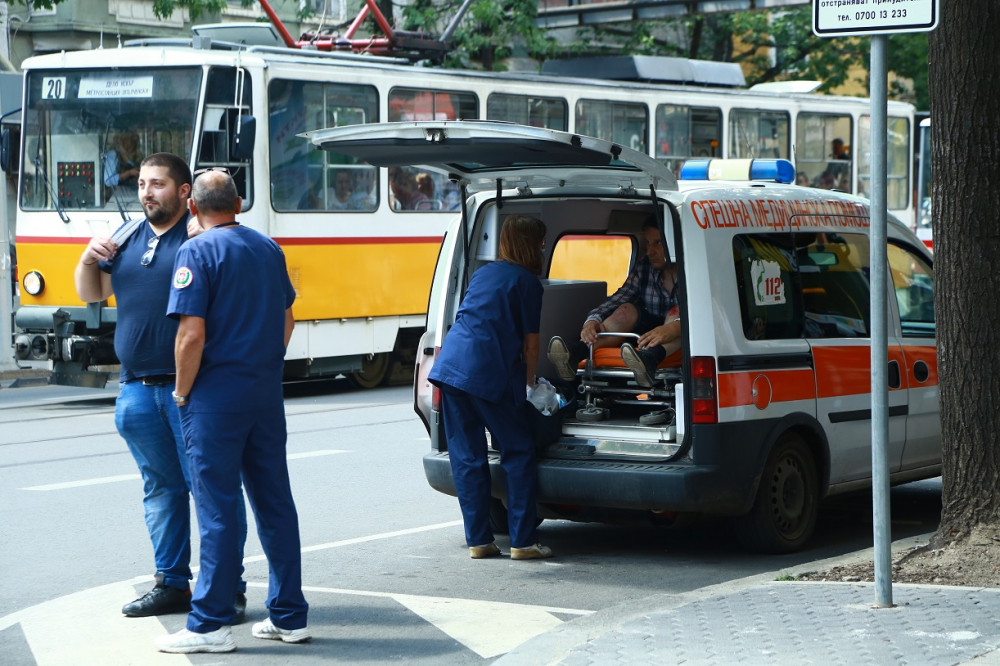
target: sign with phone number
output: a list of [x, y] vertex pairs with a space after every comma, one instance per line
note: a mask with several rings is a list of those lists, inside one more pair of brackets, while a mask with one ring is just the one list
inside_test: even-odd
[[813, 0], [813, 32], [821, 37], [856, 36], [932, 31], [938, 24], [940, 0]]

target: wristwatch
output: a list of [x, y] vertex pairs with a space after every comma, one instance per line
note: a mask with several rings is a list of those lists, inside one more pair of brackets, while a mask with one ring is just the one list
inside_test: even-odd
[[176, 391], [172, 391], [172, 396], [175, 403], [179, 405], [188, 401], [188, 396], [179, 395]]

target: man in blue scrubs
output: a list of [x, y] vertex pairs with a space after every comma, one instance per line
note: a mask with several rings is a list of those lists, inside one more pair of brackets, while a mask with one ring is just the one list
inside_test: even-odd
[[294, 323], [291, 307], [295, 297], [282, 252], [274, 240], [235, 221], [243, 203], [229, 174], [212, 170], [195, 178], [189, 207], [206, 231], [184, 245], [177, 254], [167, 314], [180, 320], [175, 349], [177, 380], [173, 400], [180, 406], [181, 420], [191, 462], [192, 487], [201, 535], [201, 567], [185, 630], [157, 638], [155, 644], [160, 651], [175, 653], [235, 651], [230, 627], [234, 622], [234, 574], [239, 568], [237, 505], [243, 500], [239, 487], [241, 470], [270, 569], [269, 619], [253, 625], [253, 636], [296, 644], [312, 638], [306, 628], [308, 607], [301, 590], [301, 557], [297, 514], [291, 492], [286, 461], [286, 430], [282, 386], [283, 359]]
[[[159, 153], [146, 157], [138, 170], [138, 195], [147, 216], [128, 236], [116, 232], [117, 243], [113, 238], [95, 237], [87, 245], [75, 270], [75, 284], [80, 299], [88, 303], [104, 301], [114, 295], [117, 302], [117, 325], [114, 338], [115, 350], [121, 364], [120, 387], [115, 416], [116, 426], [137, 463], [143, 479], [145, 519], [153, 547], [156, 567], [155, 586], [146, 594], [123, 607], [122, 612], [131, 618], [190, 611], [190, 522], [188, 460], [181, 429], [179, 413], [170, 396], [175, 384], [174, 345], [178, 323], [164, 315], [172, 283], [174, 255], [189, 236], [187, 202], [191, 186], [191, 174], [186, 162], [175, 154]], [[238, 622], [246, 608], [245, 583], [239, 578], [242, 568], [234, 573]], [[240, 509], [238, 534], [241, 554], [246, 535], [245, 506]]]

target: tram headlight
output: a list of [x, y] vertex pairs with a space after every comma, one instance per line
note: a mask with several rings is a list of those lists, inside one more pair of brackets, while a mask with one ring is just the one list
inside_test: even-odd
[[36, 271], [30, 271], [22, 279], [21, 284], [22, 288], [29, 294], [33, 296], [39, 295], [44, 289], [45, 283], [44, 279], [40, 273]]

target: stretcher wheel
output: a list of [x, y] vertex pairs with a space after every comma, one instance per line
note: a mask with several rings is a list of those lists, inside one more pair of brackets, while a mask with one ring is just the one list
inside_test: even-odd
[[648, 426], [655, 425], [659, 425], [668, 422], [671, 416], [669, 410], [661, 410], [639, 416], [639, 424]]
[[583, 421], [592, 421], [590, 422], [607, 420], [609, 418], [610, 412], [608, 408], [587, 407], [577, 410], [576, 415], [576, 419]]

